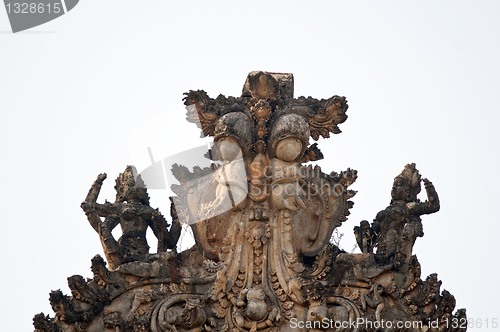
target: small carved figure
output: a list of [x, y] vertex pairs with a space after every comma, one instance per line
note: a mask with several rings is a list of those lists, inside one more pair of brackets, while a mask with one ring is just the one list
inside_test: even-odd
[[214, 174], [214, 184], [216, 184], [215, 197], [213, 201], [203, 205], [199, 212], [199, 220], [206, 220], [210, 218], [221, 214], [232, 209], [239, 208], [245, 205], [248, 192], [245, 165], [243, 161], [241, 149], [236, 140], [231, 137], [223, 137], [216, 145], [218, 152], [223, 160], [223, 164], [218, 168]]
[[210, 298], [215, 301], [220, 299], [224, 297], [225, 295], [226, 288], [227, 284], [227, 280], [224, 274], [221, 270], [220, 270], [216, 273], [217, 277], [209, 291], [209, 298]]
[[187, 330], [195, 332], [199, 332], [203, 330], [202, 326], [205, 322], [207, 318], [204, 309], [205, 302], [200, 299], [186, 299], [185, 306], [183, 307], [173, 306], [167, 309], [165, 313], [165, 320], [160, 324], [163, 331], [177, 332], [179, 327], [182, 330]]
[[438, 211], [440, 207], [438, 196], [431, 182], [427, 179], [423, 179], [428, 198], [428, 201], [421, 203], [417, 196], [421, 189], [421, 177], [414, 163], [406, 165], [402, 173], [395, 178], [391, 193], [392, 199], [390, 205], [384, 210], [378, 213], [372, 225], [372, 229], [377, 235], [377, 250], [375, 258], [378, 263], [388, 263], [392, 261], [395, 267], [399, 267], [410, 259], [413, 245], [416, 238], [423, 235], [421, 224], [420, 216], [424, 214], [430, 214]]
[[134, 315], [141, 304], [142, 305], [151, 302], [152, 298], [152, 296], [151, 291], [148, 291], [141, 289], [134, 292], [134, 299], [132, 303], [132, 307], [128, 315], [127, 316], [127, 320], [131, 320]]
[[273, 325], [277, 319], [279, 312], [278, 307], [271, 307], [265, 302], [266, 294], [261, 288], [252, 288], [250, 289], [246, 288], [240, 294], [240, 296], [246, 297], [246, 307], [244, 302], [236, 304], [239, 306], [245, 306], [244, 311], [236, 310], [234, 316], [237, 325], [254, 331], [258, 329], [266, 328]]
[[364, 220], [360, 222], [360, 226], [354, 227], [354, 231], [357, 243], [362, 253], [373, 253], [373, 248], [375, 244], [376, 238], [374, 231], [372, 230], [368, 221]]
[[384, 309], [386, 305], [385, 304], [384, 299], [381, 295], [384, 290], [383, 286], [379, 284], [374, 284], [371, 288], [368, 294], [372, 293], [373, 294], [371, 298], [366, 294], [361, 294], [361, 298], [362, 310], [366, 312], [367, 306], [375, 309], [375, 317], [377, 321], [381, 322], [381, 314]]
[[[165, 253], [169, 249], [174, 249], [180, 236], [181, 226], [175, 212], [175, 207], [171, 206], [172, 226], [169, 233], [167, 222], [159, 211], [149, 206], [149, 198], [144, 184], [133, 166], [128, 166], [116, 180], [115, 188], [117, 192], [115, 203], [98, 204], [96, 201], [106, 174], [100, 174], [90, 190], [85, 201], [81, 205], [90, 223], [99, 235], [110, 269], [114, 270], [124, 263], [135, 261], [145, 257], [149, 252], [149, 247], [146, 240], [146, 231], [149, 226], [158, 239], [158, 253]], [[120, 223], [123, 234], [117, 242], [111, 232]], [[105, 217], [105, 221], [101, 221], [100, 217]]]
[[245, 309], [246, 316], [250, 319], [254, 321], [259, 321], [263, 319], [267, 316], [268, 312], [268, 307], [265, 301], [265, 294], [262, 289], [249, 289], [246, 293], [246, 297], [248, 302]]
[[177, 330], [176, 325], [180, 325], [182, 323], [183, 315], [184, 308], [176, 306], [175, 306], [168, 308], [165, 313], [165, 320], [162, 322], [161, 327], [163, 331], [177, 332]]
[[308, 123], [304, 118], [297, 114], [292, 113], [281, 116], [276, 122], [272, 128], [269, 140], [271, 145], [274, 149], [274, 157], [272, 160], [272, 169], [273, 181], [270, 186], [271, 190], [270, 200], [276, 208], [280, 210], [287, 209], [293, 211], [306, 210], [309, 206], [304, 189], [305, 182], [300, 173], [300, 159], [303, 155], [308, 145], [308, 139], [310, 135], [310, 129]]
[[107, 330], [108, 329], [112, 329], [116, 332], [122, 332], [127, 330], [127, 326], [120, 312], [113, 311], [105, 315], [103, 319], [103, 323]]

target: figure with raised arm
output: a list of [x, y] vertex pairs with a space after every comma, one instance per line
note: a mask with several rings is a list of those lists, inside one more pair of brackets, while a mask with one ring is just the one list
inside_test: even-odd
[[[149, 205], [149, 197], [142, 179], [133, 166], [127, 166], [124, 172], [120, 174], [116, 180], [116, 199], [114, 203], [106, 201], [103, 205], [96, 202], [99, 193], [106, 174], [100, 174], [92, 186], [85, 201], [81, 205], [91, 225], [99, 235], [110, 269], [114, 270], [123, 264], [143, 259], [149, 254], [149, 248], [146, 238], [146, 231], [149, 226], [158, 240], [158, 253], [166, 253], [168, 249], [175, 249], [182, 228], [175, 212], [175, 207], [171, 206], [172, 226], [168, 231], [169, 225], [160, 212]], [[117, 242], [111, 232], [120, 223], [122, 230], [122, 235]], [[99, 217], [105, 217], [104, 221]]]
[[[377, 248], [375, 259], [380, 263], [393, 263], [395, 267], [399, 267], [410, 259], [412, 254], [412, 249], [416, 238], [423, 236], [422, 224], [420, 216], [424, 214], [429, 214], [437, 212], [440, 207], [438, 196], [432, 183], [426, 179], [422, 179], [414, 163], [406, 165], [402, 173], [397, 176], [394, 181], [391, 193], [392, 199], [390, 204], [386, 209], [379, 212], [374, 220], [372, 224], [372, 229], [375, 233], [377, 237]], [[421, 203], [417, 196], [421, 189], [421, 181], [423, 181], [426, 189], [428, 200]]]

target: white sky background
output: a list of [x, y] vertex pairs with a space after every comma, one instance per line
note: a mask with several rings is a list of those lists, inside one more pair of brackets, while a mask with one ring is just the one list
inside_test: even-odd
[[[371, 220], [389, 204], [393, 178], [410, 162], [415, 162], [420, 172], [434, 183], [441, 201], [441, 212], [423, 217], [425, 237], [418, 239], [414, 249], [422, 266], [422, 278], [435, 272], [443, 282], [441, 289], [447, 289], [457, 298], [457, 308], [467, 307], [468, 318], [499, 319], [497, 278], [500, 273], [498, 238], [500, 231], [498, 211], [500, 119], [498, 98], [500, 85], [500, 3], [496, 1], [429, 1], [257, 2], [186, 1], [173, 3], [165, 1], [108, 1], [84, 0], [65, 16], [23, 33], [11, 34], [6, 12], [0, 7], [0, 134], [2, 187], [0, 195], [2, 269], [0, 274], [2, 331], [32, 331], [32, 317], [41, 311], [52, 314], [47, 293], [60, 288], [69, 295], [66, 278], [76, 273], [91, 278], [90, 261], [95, 254], [104, 255], [98, 238], [79, 206], [99, 172], [108, 174], [98, 201], [114, 200], [114, 180], [127, 164], [135, 164], [140, 170], [150, 165], [146, 147], [150, 145], [157, 160], [204, 144], [195, 125], [186, 122], [181, 93], [202, 88], [213, 98], [219, 94], [239, 96], [247, 73], [254, 70], [294, 73], [296, 96], [330, 97], [335, 94], [348, 97], [348, 120], [340, 126], [342, 133], [318, 143], [326, 158], [319, 163], [325, 172], [357, 169], [359, 177], [352, 189], [358, 190], [350, 218], [339, 230], [345, 234], [340, 246], [349, 251], [355, 242], [352, 230], [363, 219]], [[167, 193], [150, 190], [151, 202], [170, 220]], [[129, 137], [142, 138], [130, 146]], [[142, 127], [147, 134], [135, 136]]]

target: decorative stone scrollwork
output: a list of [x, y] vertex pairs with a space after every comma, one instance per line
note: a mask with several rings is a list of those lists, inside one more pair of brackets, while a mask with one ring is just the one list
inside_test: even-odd
[[203, 326], [207, 319], [204, 309], [206, 296], [190, 294], [178, 294], [176, 295], [170, 296], [156, 304], [152, 313], [151, 324], [151, 332], [158, 332], [169, 331], [173, 332], [190, 331], [196, 332], [203, 331]]

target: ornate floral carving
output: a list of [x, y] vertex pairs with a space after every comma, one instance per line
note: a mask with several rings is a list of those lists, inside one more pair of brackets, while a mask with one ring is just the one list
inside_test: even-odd
[[348, 107], [345, 97], [334, 96], [332, 98], [315, 103], [315, 107], [310, 109], [317, 111], [313, 113], [310, 113], [309, 122], [311, 129], [311, 135], [315, 141], [321, 136], [328, 138], [330, 132], [337, 134], [341, 133], [341, 131], [338, 127], [338, 125], [346, 121], [347, 117], [346, 112]]

